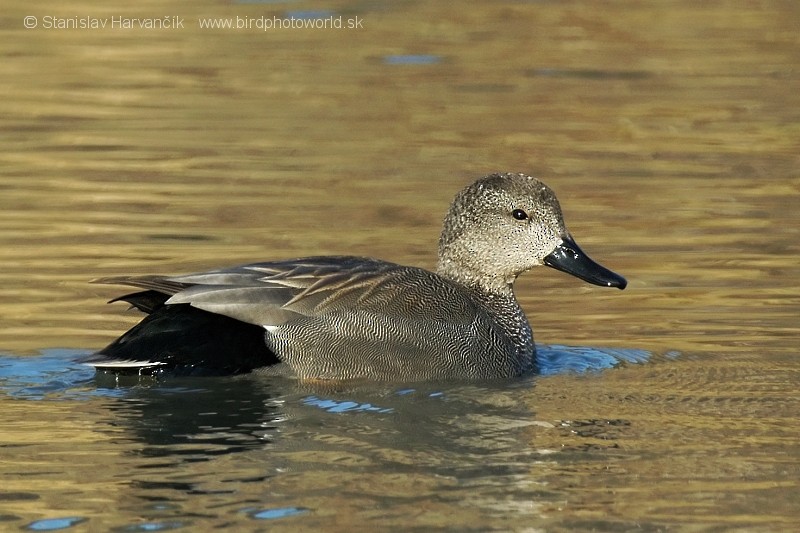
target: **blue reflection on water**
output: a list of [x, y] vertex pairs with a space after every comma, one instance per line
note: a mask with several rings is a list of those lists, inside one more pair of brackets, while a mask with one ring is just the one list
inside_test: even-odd
[[370, 403], [361, 403], [350, 401], [340, 401], [320, 398], [316, 396], [309, 396], [302, 400], [304, 404], [321, 408], [329, 412], [336, 413], [359, 411], [363, 411], [385, 413], [391, 413], [393, 409], [376, 406]]
[[388, 55], [384, 57], [384, 63], [391, 65], [426, 65], [439, 63], [441, 60], [441, 56], [429, 54], [411, 54], [407, 55]]
[[309, 509], [301, 507], [285, 507], [283, 508], [278, 508], [258, 510], [246, 509], [245, 512], [253, 518], [261, 520], [270, 520], [284, 518], [304, 514], [310, 511]]
[[327, 10], [299, 10], [295, 11], [290, 11], [286, 12], [285, 17], [288, 18], [292, 18], [300, 20], [304, 20], [325, 19], [334, 16], [334, 12]]
[[35, 521], [25, 526], [25, 529], [33, 531], [53, 531], [65, 529], [84, 522], [88, 519], [80, 517], [61, 517], [57, 518], [43, 519]]
[[537, 345], [537, 357], [540, 374], [545, 376], [570, 372], [581, 373], [593, 372], [615, 367], [627, 363], [644, 363], [650, 359], [651, 353], [645, 350], [617, 348], [603, 348], [580, 346], [550, 345]]
[[0, 393], [13, 397], [34, 400], [70, 400], [98, 396], [120, 396], [123, 392], [112, 389], [99, 389], [93, 384], [94, 369], [76, 361], [81, 356], [88, 355], [87, 351], [63, 349], [43, 350], [39, 356], [19, 356], [0, 354]]

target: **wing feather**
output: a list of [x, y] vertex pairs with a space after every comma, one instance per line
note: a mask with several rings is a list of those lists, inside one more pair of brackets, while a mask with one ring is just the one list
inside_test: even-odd
[[146, 275], [144, 276], [128, 276], [106, 277], [91, 280], [91, 283], [121, 285], [130, 286], [147, 290], [153, 290], [168, 295], [173, 295], [187, 288], [189, 284], [179, 282], [172, 280], [167, 277], [154, 275]]
[[[431, 295], [426, 291], [413, 291], [414, 286], [433, 282], [443, 285], [447, 294], [447, 283], [431, 273], [418, 268], [402, 266], [388, 262], [349, 256], [325, 256], [273, 262], [257, 263], [179, 276], [128, 276], [99, 279], [97, 283], [117, 283], [160, 292], [169, 296], [165, 304], [188, 304], [200, 309], [264, 327], [279, 326], [302, 317], [317, 316], [327, 313], [369, 311], [381, 313], [398, 297], [406, 298], [407, 312], [412, 312], [414, 307], [422, 317], [429, 310], [425, 307], [447, 305], [451, 310], [456, 302], [421, 302]], [[454, 319], [459, 322], [457, 314]]]

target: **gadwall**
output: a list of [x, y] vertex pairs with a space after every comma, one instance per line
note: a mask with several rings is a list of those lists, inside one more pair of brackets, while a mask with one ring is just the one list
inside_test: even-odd
[[380, 380], [480, 379], [518, 376], [536, 371], [536, 355], [531, 327], [513, 292], [513, 283], [520, 274], [536, 266], [547, 265], [596, 285], [625, 289], [627, 280], [591, 260], [575, 243], [565, 226], [559, 204], [551, 188], [532, 176], [511, 173], [488, 175], [457, 194], [446, 216], [439, 243], [437, 272], [372, 259], [348, 256], [314, 257], [252, 264], [180, 276], [132, 276], [104, 278], [95, 282], [133, 286], [142, 290], [116, 298], [148, 314], [140, 323], [85, 361], [100, 370], [122, 373], [234, 374], [253, 371], [290, 374], [305, 380], [362, 378]]

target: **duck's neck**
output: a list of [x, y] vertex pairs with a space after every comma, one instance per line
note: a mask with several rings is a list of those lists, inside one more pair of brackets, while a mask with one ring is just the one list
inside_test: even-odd
[[499, 276], [488, 274], [484, 272], [470, 267], [462, 262], [457, 262], [444, 258], [440, 258], [437, 268], [437, 274], [443, 277], [474, 290], [485, 293], [514, 299], [513, 284], [516, 278], [512, 277], [509, 279]]
[[532, 369], [535, 364], [535, 349], [532, 330], [525, 314], [515, 296], [513, 288], [514, 278], [509, 280], [489, 277], [482, 273], [472, 272], [464, 268], [463, 264], [455, 268], [445, 260], [440, 260], [437, 270], [437, 274], [469, 289], [475, 299], [480, 302], [503, 329], [517, 348], [521, 368]]

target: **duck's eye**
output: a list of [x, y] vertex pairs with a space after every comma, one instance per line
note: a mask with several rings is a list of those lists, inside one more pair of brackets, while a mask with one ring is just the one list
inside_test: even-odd
[[521, 221], [529, 218], [527, 214], [524, 210], [520, 209], [516, 209], [512, 211], [512, 216], [516, 219]]

